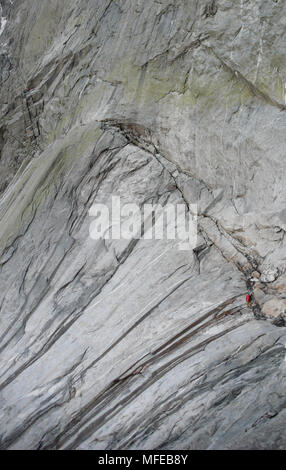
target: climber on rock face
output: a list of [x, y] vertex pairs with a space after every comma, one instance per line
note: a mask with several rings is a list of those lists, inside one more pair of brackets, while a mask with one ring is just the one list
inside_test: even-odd
[[251, 304], [252, 298], [251, 294], [247, 294], [246, 297], [246, 301], [249, 306], [250, 302]]

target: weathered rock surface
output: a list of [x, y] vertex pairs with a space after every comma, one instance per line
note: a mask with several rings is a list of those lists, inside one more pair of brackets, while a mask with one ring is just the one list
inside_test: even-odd
[[[277, 449], [286, 448], [286, 364], [285, 360], [286, 244], [285, 173], [286, 114], [285, 97], [286, 69], [285, 33], [286, 25], [286, 5], [284, 1], [173, 0], [1, 0], [0, 105], [0, 300], [1, 402], [0, 429], [2, 449]], [[109, 204], [111, 195], [120, 195], [124, 202], [198, 205], [199, 240], [195, 251], [179, 251], [176, 240], [93, 240], [89, 235], [89, 210], [94, 201]], [[254, 293], [250, 307], [245, 303], [246, 292]]]

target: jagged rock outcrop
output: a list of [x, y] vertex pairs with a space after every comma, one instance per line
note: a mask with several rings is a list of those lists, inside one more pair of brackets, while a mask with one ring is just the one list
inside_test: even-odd
[[[280, 449], [286, 447], [286, 364], [285, 360], [286, 326], [285, 175], [286, 77], [285, 30], [286, 6], [284, 1], [178, 0], [1, 0], [0, 53], [1, 102], [0, 123], [0, 301], [1, 401], [0, 432], [2, 449]], [[90, 209], [95, 202], [109, 203], [112, 194], [141, 207], [146, 203], [198, 205], [199, 242], [193, 251], [178, 251], [177, 240], [93, 240], [90, 236]], [[246, 292], [252, 293], [252, 304], [245, 304]]]

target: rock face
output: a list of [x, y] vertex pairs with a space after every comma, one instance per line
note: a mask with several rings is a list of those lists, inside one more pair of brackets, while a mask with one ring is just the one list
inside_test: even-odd
[[[286, 325], [286, 205], [285, 175], [286, 111], [285, 101], [286, 79], [286, 5], [284, 1], [178, 0], [1, 0], [0, 219], [0, 302], [1, 400], [0, 433], [2, 449], [281, 449], [286, 447], [286, 364], [285, 359]], [[198, 205], [198, 244], [192, 251], [179, 251], [176, 240], [95, 240], [90, 237], [90, 209], [95, 202], [110, 204], [111, 195], [119, 195], [124, 203], [136, 203], [142, 208], [145, 203]], [[253, 295], [250, 306], [244, 301], [247, 291]]]

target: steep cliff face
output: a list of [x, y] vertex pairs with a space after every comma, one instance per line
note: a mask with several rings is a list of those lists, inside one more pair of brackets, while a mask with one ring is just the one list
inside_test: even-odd
[[[286, 447], [286, 369], [285, 354], [286, 332], [286, 193], [285, 188], [286, 158], [286, 52], [285, 48], [286, 4], [281, 0], [176, 0], [1, 0], [0, 51], [1, 104], [0, 121], [0, 302], [1, 399], [0, 430], [2, 449], [237, 449], [277, 449]], [[176, 240], [95, 240], [90, 237], [90, 209], [95, 202], [110, 204], [111, 195], [119, 195], [124, 203], [146, 203], [198, 205], [198, 242], [192, 251], [179, 251]], [[250, 306], [244, 301], [247, 291], [253, 295]]]

